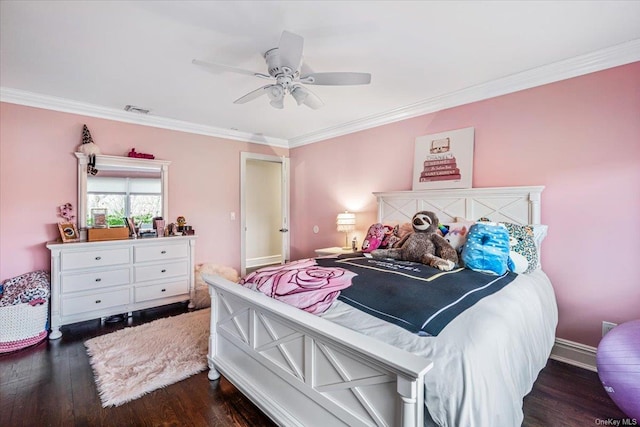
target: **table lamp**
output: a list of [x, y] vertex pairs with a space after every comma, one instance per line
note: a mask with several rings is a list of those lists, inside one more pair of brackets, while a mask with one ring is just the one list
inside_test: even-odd
[[343, 213], [338, 214], [336, 222], [337, 226], [337, 231], [345, 233], [345, 245], [342, 249], [351, 249], [350, 245], [349, 247], [348, 234], [349, 232], [354, 230], [356, 222], [355, 214], [347, 211]]

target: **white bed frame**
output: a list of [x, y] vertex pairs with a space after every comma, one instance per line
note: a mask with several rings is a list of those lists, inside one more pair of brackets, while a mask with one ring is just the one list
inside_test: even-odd
[[[203, 276], [209, 285], [212, 303], [208, 363], [210, 368], [209, 379], [216, 380], [222, 374], [280, 426], [422, 426], [424, 419], [424, 377], [433, 366], [431, 361], [386, 344], [255, 292], [217, 276]], [[487, 217], [494, 221], [507, 221], [522, 224], [540, 224], [540, 197], [544, 186], [375, 193], [379, 207], [378, 218], [383, 223], [408, 222], [417, 211], [426, 210], [436, 212], [441, 222], [449, 222], [458, 217], [473, 219]]]

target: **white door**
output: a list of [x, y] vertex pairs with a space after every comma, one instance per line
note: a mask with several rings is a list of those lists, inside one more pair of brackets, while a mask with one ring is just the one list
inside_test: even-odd
[[288, 158], [241, 152], [241, 275], [246, 274], [247, 269], [254, 269], [262, 266], [283, 263], [289, 260], [289, 211], [288, 197], [289, 193], [288, 176]]

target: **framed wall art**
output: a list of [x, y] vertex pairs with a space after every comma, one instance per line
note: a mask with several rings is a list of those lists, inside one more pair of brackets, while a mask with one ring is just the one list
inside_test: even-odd
[[421, 136], [416, 138], [414, 159], [413, 182], [412, 190], [456, 188], [472, 188], [474, 138], [474, 128], [470, 127], [429, 135]]
[[69, 222], [58, 223], [59, 233], [60, 231], [61, 238], [64, 243], [78, 241], [79, 239], [79, 234], [75, 223]]

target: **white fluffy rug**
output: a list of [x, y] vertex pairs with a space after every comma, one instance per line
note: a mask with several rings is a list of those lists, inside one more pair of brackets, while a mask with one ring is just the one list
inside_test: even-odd
[[176, 316], [157, 320], [143, 325], [128, 328], [91, 339], [85, 342], [103, 407], [118, 406], [159, 388], [172, 384], [204, 370], [207, 366], [207, 357], [210, 314], [210, 309], [203, 309]]

